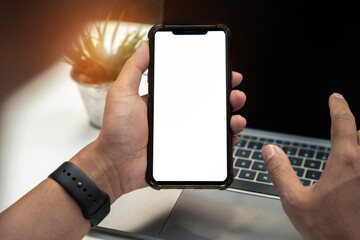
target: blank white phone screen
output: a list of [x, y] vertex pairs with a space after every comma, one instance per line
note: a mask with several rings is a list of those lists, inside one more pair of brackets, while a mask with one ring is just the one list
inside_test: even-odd
[[159, 31], [155, 33], [154, 48], [154, 89], [153, 148], [153, 176], [156, 181], [224, 181], [227, 176], [227, 136], [226, 83], [226, 34], [222, 31], [209, 31], [205, 34], [195, 35], [176, 35], [169, 31]]

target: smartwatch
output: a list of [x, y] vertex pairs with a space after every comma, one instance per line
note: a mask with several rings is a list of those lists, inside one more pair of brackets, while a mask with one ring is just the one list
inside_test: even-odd
[[110, 199], [108, 194], [99, 189], [95, 183], [79, 168], [71, 162], [64, 162], [62, 165], [49, 175], [49, 178], [51, 178], [60, 184], [68, 193], [78, 204], [82, 211], [83, 216], [90, 221], [92, 227], [98, 224], [107, 216], [110, 211]]

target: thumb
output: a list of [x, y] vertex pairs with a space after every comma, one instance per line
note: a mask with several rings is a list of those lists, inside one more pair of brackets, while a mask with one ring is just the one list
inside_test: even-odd
[[143, 40], [139, 45], [136, 51], [125, 63], [123, 68], [118, 77], [112, 86], [112, 90], [118, 91], [123, 94], [128, 95], [138, 94], [138, 91], [142, 75], [148, 67], [149, 63], [149, 48], [148, 44]]
[[277, 146], [273, 145], [267, 145], [262, 149], [262, 154], [264, 161], [267, 166], [268, 173], [270, 178], [274, 185], [281, 198], [285, 194], [301, 189], [303, 186], [300, 181], [298, 177], [295, 173], [292, 167], [288, 158], [281, 148]]

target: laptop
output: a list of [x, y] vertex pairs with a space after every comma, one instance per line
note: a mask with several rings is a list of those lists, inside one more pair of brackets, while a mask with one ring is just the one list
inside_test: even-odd
[[319, 179], [325, 167], [331, 149], [330, 138], [330, 118], [327, 104], [330, 93], [339, 92], [347, 99], [355, 116], [360, 116], [360, 105], [356, 104], [359, 100], [360, 74], [358, 70], [360, 63], [360, 40], [357, 33], [360, 26], [357, 15], [359, 8], [355, 3], [331, 2], [324, 3], [295, 1], [254, 1], [250, 0], [210, 1], [173, 0], [164, 2], [163, 15], [164, 24], [205, 24], [222, 22], [230, 28], [232, 44], [231, 48], [233, 69], [243, 73], [245, 79], [239, 88], [247, 94], [246, 106], [238, 112], [247, 119], [248, 127], [238, 136], [240, 140], [233, 149], [234, 182], [228, 190], [162, 190], [158, 191], [147, 188], [135, 191], [122, 197], [113, 205], [110, 215], [99, 225], [98, 230], [143, 239], [302, 239], [285, 214], [262, 159], [261, 150], [267, 143], [276, 144], [286, 152], [295, 172], [304, 186], [312, 185]]

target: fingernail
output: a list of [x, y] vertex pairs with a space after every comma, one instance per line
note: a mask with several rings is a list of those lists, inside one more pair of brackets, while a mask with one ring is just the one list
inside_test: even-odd
[[341, 94], [337, 93], [333, 93], [334, 97], [342, 99], [344, 99], [344, 98]]
[[264, 162], [267, 163], [275, 154], [275, 149], [273, 145], [269, 145], [265, 147], [262, 152]]

